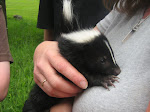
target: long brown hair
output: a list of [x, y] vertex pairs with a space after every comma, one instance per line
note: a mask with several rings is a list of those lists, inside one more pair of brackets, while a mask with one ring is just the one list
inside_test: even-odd
[[135, 14], [138, 10], [148, 8], [150, 5], [150, 0], [103, 0], [105, 7], [109, 9], [112, 9], [113, 5], [119, 12], [127, 13], [125, 14], [131, 15]]

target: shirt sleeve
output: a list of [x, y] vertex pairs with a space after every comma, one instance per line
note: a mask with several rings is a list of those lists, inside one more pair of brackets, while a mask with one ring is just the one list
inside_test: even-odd
[[53, 29], [54, 27], [54, 11], [53, 4], [53, 0], [40, 0], [39, 11], [38, 16], [37, 27], [41, 29]]
[[112, 23], [117, 14], [116, 10], [114, 8], [106, 17], [99, 22], [98, 22], [96, 26], [97, 26], [97, 27], [102, 34], [104, 34], [109, 27]]
[[0, 6], [0, 62], [5, 61], [10, 61], [12, 64], [13, 60], [12, 57], [10, 53], [8, 42], [7, 33], [6, 25], [4, 16], [1, 5]]

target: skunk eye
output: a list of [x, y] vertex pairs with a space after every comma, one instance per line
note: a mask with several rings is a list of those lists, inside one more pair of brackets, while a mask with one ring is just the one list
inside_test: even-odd
[[107, 60], [107, 56], [102, 56], [104, 57], [99, 57], [97, 61], [98, 63], [105, 64], [106, 60]]
[[107, 57], [105, 55], [103, 58], [102, 56], [99, 60], [101, 64], [105, 64], [105, 63], [107, 59]]
[[105, 59], [103, 58], [99, 61], [103, 64], [105, 63]]

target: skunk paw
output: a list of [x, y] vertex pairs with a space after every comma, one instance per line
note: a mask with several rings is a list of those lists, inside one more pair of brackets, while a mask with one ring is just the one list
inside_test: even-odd
[[107, 86], [114, 86], [114, 87], [116, 86], [112, 83], [117, 82], [119, 83], [118, 79], [120, 78], [118, 77], [113, 75], [109, 75], [109, 76], [106, 77], [106, 76], [103, 78], [101, 82], [102, 86], [110, 91], [109, 87]]

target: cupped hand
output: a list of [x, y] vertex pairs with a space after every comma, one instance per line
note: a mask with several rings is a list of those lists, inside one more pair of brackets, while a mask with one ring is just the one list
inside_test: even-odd
[[[61, 98], [68, 97], [76, 96], [78, 93], [82, 91], [82, 89], [86, 89], [88, 84], [87, 81], [84, 76], [75, 69], [67, 60], [63, 58], [59, 52], [58, 45], [59, 44], [55, 41], [45, 41], [40, 44], [37, 47], [34, 54], [34, 79], [37, 85], [46, 93], [50, 96], [55, 97]], [[56, 71], [57, 71], [62, 74], [71, 81], [74, 83], [69, 82], [64, 79], [59, 75], [58, 75]], [[42, 83], [46, 78], [46, 83], [45, 81], [42, 87]]]

